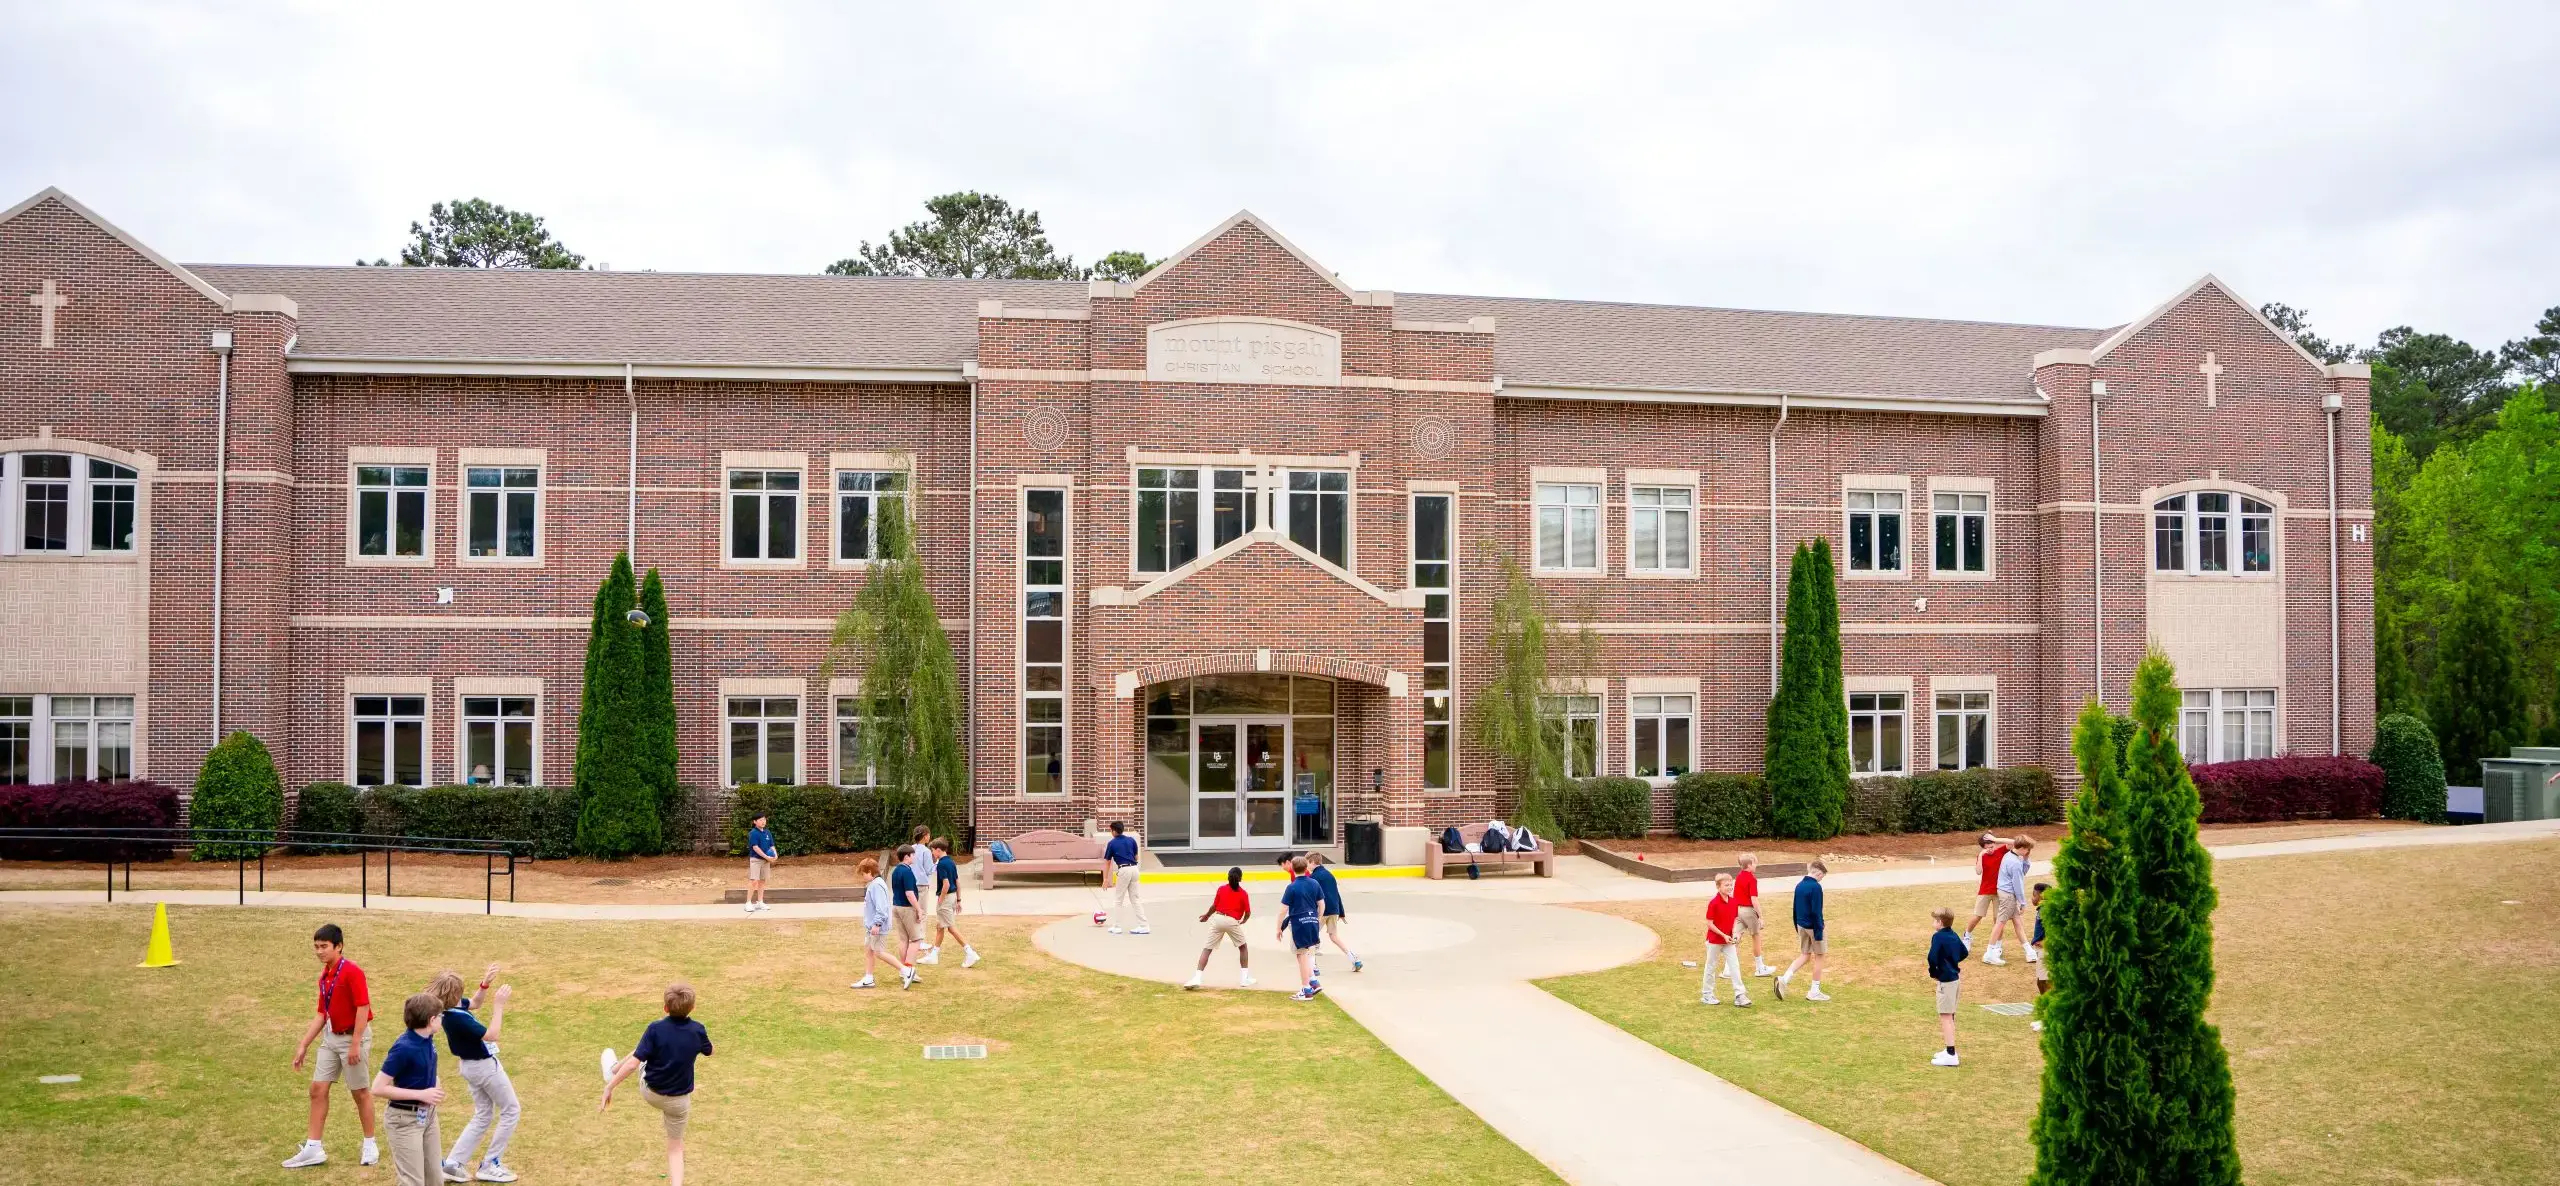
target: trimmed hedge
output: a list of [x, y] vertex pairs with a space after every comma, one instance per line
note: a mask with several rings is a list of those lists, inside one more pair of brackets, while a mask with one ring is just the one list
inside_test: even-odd
[[[363, 805], [360, 791], [351, 785], [339, 782], [319, 782], [302, 788], [297, 794], [291, 826], [294, 831], [323, 834], [353, 834], [363, 831]], [[300, 855], [327, 855], [347, 851], [343, 849], [321, 846], [296, 846], [292, 851]]]
[[728, 853], [744, 856], [746, 832], [756, 815], [767, 816], [778, 855], [865, 851], [892, 848], [907, 841], [919, 815], [903, 796], [870, 788], [843, 788], [825, 784], [790, 786], [758, 784], [739, 787], [728, 827]]
[[2380, 811], [2387, 818], [2443, 822], [2446, 810], [2446, 774], [2438, 743], [2427, 723], [2413, 715], [2396, 713], [2381, 718], [2369, 759], [2385, 772]]
[[[76, 782], [41, 785], [0, 785], [0, 828], [176, 828], [179, 816], [179, 798], [176, 789], [148, 781]], [[172, 843], [65, 843], [31, 840], [0, 841], [0, 859], [101, 861], [114, 860], [159, 861], [171, 859]]]
[[[262, 741], [247, 731], [236, 731], [223, 738], [208, 753], [201, 766], [189, 805], [190, 829], [256, 831], [271, 835], [283, 825], [283, 792], [271, 755]], [[266, 851], [263, 844], [206, 840], [191, 847], [192, 860], [256, 859]]]
[[1645, 837], [1650, 827], [1652, 787], [1642, 779], [1620, 776], [1604, 776], [1581, 780], [1564, 787], [1555, 799], [1554, 812], [1564, 838], [1632, 839]]
[[565, 787], [441, 786], [424, 788], [378, 787], [361, 793], [363, 832], [414, 838], [508, 842], [524, 846], [526, 853], [538, 859], [562, 859], [574, 855], [579, 812], [574, 790]]
[[1758, 774], [1698, 771], [1680, 777], [1673, 783], [1674, 832], [1687, 839], [1743, 839], [1768, 835], [1771, 799], [1764, 779]]
[[2198, 765], [2189, 769], [2202, 801], [2202, 823], [2254, 822], [2310, 818], [2366, 819], [2380, 814], [2386, 778], [2382, 766], [2353, 757], [2295, 756]]

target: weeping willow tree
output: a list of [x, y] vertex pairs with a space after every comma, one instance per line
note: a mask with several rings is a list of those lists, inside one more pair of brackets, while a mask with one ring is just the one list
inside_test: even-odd
[[936, 835], [952, 834], [967, 796], [969, 774], [962, 732], [962, 699], [953, 652], [927, 584], [903, 499], [885, 495], [878, 500], [874, 526], [883, 559], [874, 562], [854, 603], [839, 615], [821, 675], [831, 678], [840, 670], [860, 673], [863, 718], [859, 733], [861, 760], [871, 768], [884, 795], [895, 796], [909, 817], [932, 828]]
[[1519, 798], [1513, 820], [1543, 834], [1562, 835], [1553, 812], [1553, 797], [1568, 780], [1567, 751], [1573, 743], [1562, 697], [1586, 694], [1584, 679], [1597, 662], [1597, 636], [1585, 625], [1564, 626], [1555, 620], [1542, 593], [1516, 559], [1506, 553], [1490, 553], [1488, 559], [1501, 575], [1501, 590], [1490, 607], [1487, 646], [1491, 682], [1476, 696], [1475, 715], [1477, 739], [1510, 769]]

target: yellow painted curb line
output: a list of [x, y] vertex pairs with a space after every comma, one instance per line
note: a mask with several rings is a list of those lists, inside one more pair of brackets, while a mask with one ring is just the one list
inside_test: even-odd
[[[1178, 869], [1147, 870], [1143, 876], [1146, 883], [1224, 883], [1225, 870], [1206, 867], [1185, 867]], [[1328, 863], [1326, 867], [1332, 869], [1336, 877], [1341, 879], [1420, 878], [1424, 874], [1421, 866], [1380, 866], [1354, 867]], [[1244, 865], [1244, 879], [1249, 882], [1281, 882], [1286, 877], [1275, 864], [1265, 865]]]

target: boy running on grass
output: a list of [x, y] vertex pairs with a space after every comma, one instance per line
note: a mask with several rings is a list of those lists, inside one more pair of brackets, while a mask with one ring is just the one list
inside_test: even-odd
[[1743, 934], [1749, 935], [1754, 977], [1766, 977], [1774, 975], [1776, 971], [1764, 960], [1761, 945], [1762, 919], [1757, 903], [1759, 884], [1756, 872], [1756, 853], [1740, 853], [1737, 859], [1739, 870], [1735, 878], [1735, 897], [1739, 905], [1737, 920], [1737, 938]]
[[933, 857], [933, 905], [935, 921], [935, 938], [919, 963], [938, 964], [942, 945], [954, 938], [961, 940], [964, 951], [963, 969], [972, 967], [982, 958], [957, 930], [956, 925], [961, 909], [960, 883], [956, 862], [951, 855], [951, 842], [947, 837], [930, 841], [929, 851]]
[[706, 1028], [689, 1017], [698, 999], [691, 986], [680, 983], [667, 988], [663, 996], [664, 1017], [650, 1023], [636, 1047], [607, 1076], [599, 1112], [609, 1107], [616, 1086], [644, 1065], [642, 1099], [660, 1113], [667, 1142], [668, 1186], [682, 1186], [684, 1179], [684, 1140], [694, 1089], [694, 1060], [714, 1054]]
[[876, 988], [876, 963], [885, 959], [898, 969], [903, 984], [912, 987], [913, 970], [891, 951], [889, 936], [893, 915], [890, 879], [880, 876], [878, 858], [866, 855], [858, 863], [857, 874], [866, 880], [864, 903], [865, 938], [865, 975], [849, 987], [856, 989]]
[[404, 1033], [390, 1046], [371, 1085], [371, 1092], [386, 1100], [386, 1120], [397, 1186], [443, 1186], [442, 1151], [438, 1112], [444, 1093], [438, 1085], [438, 1058], [432, 1038], [441, 1025], [443, 1002], [432, 992], [411, 995], [403, 1004]]
[[1340, 936], [1346, 913], [1336, 877], [1327, 866], [1328, 860], [1322, 853], [1311, 851], [1306, 856], [1309, 868], [1309, 877], [1317, 883], [1323, 895], [1323, 930], [1335, 946], [1353, 960], [1353, 969], [1356, 974], [1364, 969], [1364, 963]]
[[774, 839], [768, 827], [768, 817], [761, 815], [754, 818], [747, 838], [748, 856], [748, 899], [745, 910], [748, 914], [770, 909], [765, 900], [765, 890], [772, 863], [779, 859]]
[[1952, 928], [1952, 911], [1940, 906], [1931, 912], [1937, 928], [1932, 935], [1927, 955], [1927, 967], [1936, 987], [1936, 1003], [1944, 1049], [1932, 1055], [1932, 1066], [1954, 1067], [1959, 1065], [1956, 1049], [1956, 1016], [1959, 999], [1960, 965], [1966, 954], [1965, 944]]
[[2033, 948], [2026, 943], [2025, 925], [2020, 916], [2026, 894], [2025, 878], [2031, 862], [2032, 839], [2021, 837], [2010, 841], [2002, 860], [1996, 885], [1995, 918], [1991, 946], [1983, 961], [1987, 965], [2000, 966], [2006, 963], [2002, 956], [2002, 937], [2004, 932], [2012, 934], [2024, 946], [2028, 946], [2028, 957], [2032, 962], [2036, 957]]
[[1773, 980], [1773, 989], [1780, 1000], [1784, 1000], [1790, 979], [1797, 969], [1811, 961], [1811, 981], [1805, 1000], [1817, 1002], [1830, 1000], [1820, 989], [1826, 952], [1823, 879], [1827, 874], [1827, 865], [1818, 860], [1808, 863], [1806, 871], [1795, 886], [1792, 913], [1799, 951], [1794, 960]]
[[1106, 844], [1104, 854], [1111, 878], [1111, 912], [1113, 919], [1107, 933], [1120, 934], [1124, 932], [1117, 919], [1118, 908], [1124, 903], [1137, 919], [1127, 932], [1138, 935], [1150, 934], [1150, 930], [1139, 894], [1140, 882], [1139, 847], [1136, 839], [1126, 834], [1124, 822], [1115, 820], [1108, 825], [1112, 837]]
[[310, 1080], [307, 1138], [300, 1151], [282, 1163], [285, 1168], [316, 1166], [328, 1160], [321, 1141], [328, 1112], [331, 1084], [344, 1082], [351, 1095], [363, 1135], [360, 1156], [363, 1166], [377, 1163], [379, 1156], [369, 1080], [364, 1073], [373, 1016], [365, 973], [343, 954], [343, 931], [335, 924], [323, 924], [313, 932], [313, 950], [320, 964], [317, 1009], [290, 1065], [299, 1072], [317, 1039], [321, 1047]]
[[1960, 939], [1969, 952], [1972, 932], [1993, 909], [1997, 900], [1999, 871], [2007, 852], [2008, 839], [1986, 831], [1978, 838], [1978, 864], [1980, 875], [1974, 912]]
[[[429, 988], [443, 1008], [441, 1023], [448, 1047], [456, 1058], [473, 1106], [472, 1116], [441, 1165], [447, 1181], [465, 1181], [473, 1176], [470, 1156], [484, 1135], [489, 1138], [485, 1160], [476, 1168], [479, 1181], [502, 1183], [516, 1181], [516, 1175], [502, 1164], [502, 1157], [520, 1120], [520, 1104], [510, 1079], [497, 1057], [496, 1039], [502, 1027], [511, 986], [500, 986], [492, 997], [490, 989], [501, 968], [495, 962], [488, 967], [474, 997], [465, 997], [463, 979], [451, 970], [437, 976]], [[472, 1012], [473, 999], [489, 1001], [492, 1015], [485, 1025]]]
[[1196, 965], [1194, 975], [1182, 986], [1189, 991], [1202, 987], [1206, 965], [1222, 939], [1231, 940], [1237, 948], [1240, 968], [1239, 987], [1250, 987], [1256, 982], [1249, 969], [1249, 951], [1243, 927], [1251, 915], [1250, 897], [1242, 887], [1243, 869], [1231, 866], [1226, 882], [1215, 891], [1211, 905], [1199, 920], [1210, 925], [1210, 934]]
[[[2035, 916], [2029, 954], [2038, 996], [2042, 997], [2050, 991], [2049, 968], [2043, 960], [2043, 945], [2045, 941], [2044, 925], [2041, 918], [2041, 903], [2051, 884], [2040, 882], [2031, 887], [2030, 900]], [[2031, 1021], [2031, 1030], [2041, 1032], [2044, 1028], [2042, 1019]]]
[[895, 853], [896, 864], [889, 876], [892, 910], [891, 914], [893, 938], [905, 981], [904, 987], [910, 989], [920, 980], [920, 972], [914, 967], [921, 943], [922, 923], [921, 887], [912, 858], [916, 845], [902, 845]]
[[1282, 896], [1283, 911], [1277, 934], [1287, 939], [1295, 953], [1301, 984], [1293, 999], [1304, 1001], [1314, 999], [1322, 990], [1314, 968], [1316, 950], [1322, 941], [1323, 894], [1320, 886], [1308, 874], [1308, 863], [1301, 857], [1290, 862], [1290, 871], [1293, 877]]
[[1748, 1007], [1751, 1003], [1746, 993], [1739, 962], [1736, 931], [1740, 904], [1733, 891], [1735, 878], [1732, 873], [1719, 873], [1716, 878], [1716, 893], [1706, 906], [1706, 957], [1703, 965], [1701, 1003], [1710, 1006], [1720, 1004], [1714, 992], [1719, 969], [1730, 968], [1736, 1007]]

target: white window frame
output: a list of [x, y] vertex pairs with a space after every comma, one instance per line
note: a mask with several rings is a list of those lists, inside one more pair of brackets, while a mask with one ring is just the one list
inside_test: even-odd
[[[28, 701], [29, 715], [4, 718], [28, 728], [28, 786], [69, 781], [55, 751], [60, 747], [59, 729], [68, 724], [82, 727], [80, 743], [83, 781], [131, 781], [140, 777], [141, 730], [139, 697], [127, 692], [9, 695], [4, 699]], [[109, 726], [123, 726], [123, 772], [115, 779], [100, 779], [102, 744]], [[101, 701], [122, 704], [122, 713], [99, 710]], [[80, 711], [69, 711], [75, 701]]]
[[[1458, 560], [1460, 493], [1456, 482], [1409, 482], [1407, 488], [1407, 567], [1409, 584], [1425, 599], [1422, 616], [1427, 630], [1431, 622], [1445, 622], [1448, 633], [1448, 657], [1443, 665], [1425, 662], [1421, 693], [1424, 706], [1424, 792], [1428, 794], [1455, 794], [1462, 780], [1459, 727]], [[1418, 503], [1425, 498], [1447, 502], [1447, 559], [1439, 561], [1422, 559], [1417, 552]], [[1428, 782], [1428, 736], [1431, 728], [1444, 729], [1448, 757], [1446, 786], [1431, 786]], [[1443, 586], [1424, 585], [1426, 566], [1436, 566], [1445, 570]], [[1426, 598], [1443, 595], [1446, 603], [1446, 618], [1433, 618]], [[1444, 668], [1443, 687], [1431, 688], [1431, 668]]]
[[[548, 479], [550, 475], [544, 450], [461, 449], [456, 467], [460, 476], [457, 497], [457, 563], [468, 566], [507, 567], [539, 567], [547, 559]], [[475, 521], [474, 503], [477, 491], [492, 490], [498, 495], [498, 554], [489, 556], [473, 556], [471, 550]], [[533, 504], [532, 552], [525, 556], [506, 556], [506, 507], [514, 495], [528, 496]], [[535, 479], [531, 487], [475, 487], [470, 483], [474, 471], [490, 470], [502, 471], [531, 470]]]
[[[1931, 680], [1929, 721], [1932, 727], [1927, 752], [1932, 770], [1960, 770], [1999, 767], [1999, 699], [1994, 681], [1988, 678], [1955, 680], [1940, 678]], [[1983, 761], [1977, 765], [1959, 750], [1959, 764], [1951, 768], [1939, 764], [1941, 733], [1948, 717], [1955, 717], [1961, 738], [1964, 719], [1976, 715], [1983, 719], [1984, 743]], [[1957, 698], [1957, 706], [1952, 708], [1941, 703], [1941, 698]], [[1982, 697], [1979, 707], [1972, 705], [1967, 698]]]
[[[2191, 765], [2279, 757], [2287, 753], [2283, 716], [2283, 689], [2279, 686], [2182, 690], [2178, 740], [2181, 756]], [[2263, 716], [2267, 740], [2262, 753], [2251, 736], [2250, 726]], [[2242, 733], [2238, 741], [2239, 753], [2231, 756], [2231, 716], [2240, 716]], [[2201, 728], [2205, 755], [2190, 753]]]
[[[1908, 776], [1911, 772], [1913, 686], [1909, 679], [1900, 677], [1853, 677], [1844, 681], [1849, 723], [1850, 766], [1853, 777]], [[1860, 769], [1861, 755], [1857, 753], [1858, 719], [1862, 715], [1876, 719], [1874, 753], [1864, 756], [1874, 762], [1876, 769]], [[1900, 716], [1900, 753], [1889, 755], [1884, 751], [1882, 717]], [[1899, 697], [1899, 708], [1887, 708], [1880, 699], [1861, 709], [1860, 700], [1869, 697]], [[1896, 761], [1891, 767], [1883, 764], [1888, 755]]]
[[[878, 783], [876, 766], [865, 764], [861, 781], [849, 782], [843, 779], [847, 764], [860, 756], [858, 734], [870, 719], [864, 711], [867, 706], [857, 679], [838, 678], [832, 681], [829, 690], [828, 723], [829, 783], [840, 787], [855, 788], [876, 788]], [[850, 722], [858, 732], [849, 749], [844, 728]]]
[[[1533, 575], [1575, 577], [1601, 577], [1607, 573], [1606, 526], [1608, 481], [1606, 470], [1537, 467], [1532, 469], [1529, 516]], [[1591, 554], [1589, 564], [1576, 563], [1574, 552], [1579, 518], [1589, 518], [1588, 539]], [[1560, 533], [1560, 563], [1547, 562], [1548, 511], [1555, 510], [1555, 531]]]
[[[881, 554], [880, 512], [884, 494], [894, 499], [902, 520], [912, 528], [916, 521], [913, 471], [895, 462], [895, 458], [876, 458], [865, 455], [836, 454], [831, 460], [828, 488], [830, 498], [828, 554], [831, 568], [859, 570], [889, 558]], [[863, 556], [846, 555], [844, 533], [849, 518], [847, 506], [856, 501], [862, 502], [867, 522], [866, 550]], [[864, 474], [875, 483], [868, 489], [846, 489], [846, 478]], [[884, 477], [892, 483], [886, 487], [877, 483]]]
[[[1998, 569], [1998, 504], [1993, 482], [1985, 479], [1937, 477], [1928, 482], [1926, 520], [1927, 570], [1932, 580], [1985, 581], [1995, 579]], [[1979, 571], [1961, 568], [1963, 558], [1962, 519], [1979, 517], [1982, 525], [1982, 566]], [[1938, 568], [1936, 543], [1940, 518], [1951, 518], [1957, 520], [1957, 568]], [[1954, 509], [1941, 509], [1939, 502], [1950, 498], [1958, 504]], [[1979, 509], [1963, 506], [1966, 499], [1980, 498]]]
[[[1317, 557], [1319, 561], [1347, 573], [1356, 572], [1358, 559], [1358, 472], [1356, 466], [1295, 465], [1278, 468], [1270, 489], [1269, 502], [1274, 528], [1278, 536]], [[1292, 534], [1293, 479], [1298, 474], [1325, 476], [1337, 476], [1343, 480], [1342, 491], [1314, 491], [1320, 500], [1327, 495], [1340, 494], [1343, 504], [1342, 527], [1342, 559], [1338, 566], [1322, 555], [1320, 549], [1297, 543]], [[1204, 503], [1203, 525], [1215, 518]], [[1204, 478], [1214, 481], [1213, 477], [1204, 473]]]
[[[437, 555], [437, 516], [438, 466], [434, 447], [350, 447], [347, 455], [344, 477], [346, 495], [345, 540], [345, 563], [351, 567], [434, 567]], [[358, 471], [369, 468], [424, 469], [425, 483], [420, 489], [423, 502], [423, 518], [419, 552], [415, 555], [366, 555], [361, 552], [362, 503], [366, 489], [394, 491], [385, 510], [392, 537], [387, 546], [396, 548], [397, 492], [411, 487], [360, 487]]]
[[[802, 785], [805, 781], [807, 744], [808, 690], [797, 681], [723, 680], [721, 686], [719, 747], [716, 758], [723, 787], [734, 788], [749, 784], [735, 778], [733, 747], [737, 725], [751, 722], [755, 730], [756, 783], [770, 785]], [[773, 725], [786, 722], [792, 727], [791, 761], [793, 778], [777, 781], [769, 777], [773, 772], [767, 764]], [[792, 707], [790, 716], [772, 714], [773, 703], [787, 700]], [[758, 708], [749, 716], [737, 712], [739, 702], [754, 702]]]
[[[1594, 679], [1582, 691], [1568, 691], [1540, 696], [1539, 712], [1542, 718], [1560, 717], [1563, 722], [1565, 742], [1562, 755], [1564, 775], [1567, 779], [1583, 779], [1601, 776], [1608, 771], [1607, 741], [1609, 734], [1606, 709], [1608, 700], [1606, 679]], [[1576, 722], [1589, 721], [1593, 753], [1592, 769], [1582, 771], [1574, 766], [1572, 737]]]
[[[500, 771], [493, 769], [493, 785], [543, 786], [544, 768], [545, 718], [547, 706], [543, 696], [543, 680], [538, 677], [458, 678], [454, 685], [453, 782], [468, 784], [471, 778], [470, 733], [476, 718], [470, 714], [468, 701], [478, 699], [530, 699], [532, 703], [529, 783], [505, 784]], [[504, 726], [502, 722], [497, 739], [502, 756], [504, 751]], [[527, 718], [497, 718], [500, 722]]]
[[[66, 438], [42, 437], [0, 442], [0, 557], [24, 556], [49, 560], [80, 558], [111, 562], [136, 560], [148, 550], [151, 489], [157, 469], [149, 455], [129, 453]], [[68, 507], [66, 511], [67, 547], [59, 550], [30, 551], [24, 548], [24, 459], [31, 455], [67, 455], [72, 459]], [[134, 525], [131, 547], [102, 549], [91, 546], [91, 537], [96, 521], [96, 499], [101, 487], [129, 486], [133, 491]], [[103, 464], [131, 472], [131, 477], [95, 476], [92, 469]]]
[[[12, 551], [27, 556], [54, 559], [88, 554], [88, 534], [86, 498], [87, 471], [82, 455], [67, 449], [33, 449], [8, 456], [7, 506], [9, 511], [8, 544]], [[27, 495], [31, 486], [39, 483], [48, 485], [58, 482], [64, 486], [64, 548], [42, 549], [28, 547], [24, 532], [28, 518]], [[34, 478], [26, 473], [28, 462], [35, 457], [64, 457], [69, 473], [60, 477]]]
[[0, 694], [0, 727], [24, 731], [24, 736], [14, 739], [15, 743], [24, 745], [23, 778], [13, 781], [0, 774], [0, 785], [43, 785], [48, 768], [49, 746], [39, 746], [40, 739], [49, 739], [49, 730], [42, 728], [46, 697], [38, 694]]
[[[346, 680], [342, 700], [345, 782], [352, 786], [438, 786], [433, 764], [434, 707], [435, 698], [431, 680], [422, 678], [350, 678]], [[419, 782], [411, 783], [388, 781], [397, 772], [392, 747], [392, 724], [412, 719], [390, 710], [396, 706], [386, 703], [384, 714], [358, 717], [359, 701], [375, 699], [415, 699], [420, 703], [416, 719], [419, 725]], [[386, 781], [374, 784], [358, 783], [359, 724], [370, 719], [385, 722], [383, 764]]]
[[[723, 452], [717, 484], [716, 508], [719, 525], [719, 566], [724, 569], [750, 571], [793, 570], [806, 568], [811, 549], [808, 528], [811, 487], [807, 454], [794, 452], [729, 452]], [[773, 490], [732, 491], [733, 475], [742, 472], [775, 473], [785, 470], [798, 474], [793, 511], [795, 554], [788, 558], [771, 558], [762, 554], [771, 534]], [[733, 498], [743, 495], [757, 498], [760, 504], [758, 520], [758, 555], [745, 558], [734, 556], [733, 521]], [[832, 555], [832, 539], [826, 545]]]
[[[1841, 512], [1837, 572], [1843, 580], [1908, 580], [1912, 571], [1913, 534], [1910, 529], [1913, 516], [1912, 484], [1908, 475], [1873, 475], [1851, 474], [1841, 478]], [[1860, 568], [1855, 563], [1853, 522], [1862, 516], [1870, 518], [1870, 553], [1882, 552], [1882, 521], [1893, 518], [1900, 548], [1896, 567], [1887, 568], [1873, 562], [1877, 557], [1871, 555], [1870, 567]], [[1890, 495], [1898, 501], [1894, 507], [1874, 505], [1882, 495]]]
[[[1072, 480], [1055, 474], [1020, 478], [1012, 525], [1017, 587], [1012, 615], [1015, 630], [1016, 720], [1009, 756], [1010, 779], [1017, 797], [1048, 801], [1070, 797], [1077, 782], [1070, 691], [1074, 685], [1073, 641], [1076, 625], [1072, 592], [1074, 585], [1075, 526], [1078, 512]], [[1029, 689], [1027, 653], [1028, 596], [1035, 592], [1056, 594], [1060, 627], [1059, 690], [1034, 692]], [[1036, 492], [1057, 494], [1063, 521], [1059, 534], [1059, 556], [1037, 558], [1057, 561], [1061, 580], [1055, 584], [1030, 581], [1028, 546], [1029, 502]], [[1054, 792], [1031, 791], [1027, 771], [1028, 741], [1034, 728], [1057, 730], [1058, 787]], [[1034, 700], [1057, 703], [1058, 722], [1031, 722], [1029, 706]]]
[[[1699, 713], [1699, 681], [1692, 679], [1658, 679], [1632, 678], [1627, 681], [1626, 774], [1665, 786], [1679, 776], [1668, 772], [1649, 776], [1638, 772], [1643, 753], [1642, 722], [1655, 721], [1654, 747], [1658, 759], [1670, 757], [1668, 730], [1661, 722], [1679, 718], [1687, 720], [1687, 751], [1680, 766], [1682, 774], [1700, 769], [1697, 758], [1700, 746]], [[1666, 772], [1670, 765], [1667, 761], [1658, 763]], [[1682, 702], [1674, 712], [1672, 700]]]
[[[1627, 576], [1636, 579], [1685, 579], [1697, 575], [1699, 481], [1695, 470], [1628, 470], [1625, 542]], [[1650, 514], [1658, 520], [1677, 515], [1681, 521], [1678, 529], [1665, 533], [1657, 526], [1654, 554], [1648, 558], [1638, 541], [1638, 519]], [[1680, 565], [1663, 564], [1662, 557], [1675, 538], [1686, 560]], [[1677, 505], [1641, 505], [1648, 492], [1660, 499], [1676, 493], [1684, 500]]]
[[[2155, 577], [2265, 581], [2278, 580], [2284, 566], [2283, 541], [2284, 500], [2277, 494], [2227, 482], [2186, 483], [2147, 492], [2146, 547], [2147, 567]], [[2226, 568], [2203, 568], [2202, 520], [2209, 516], [2225, 520]], [[2267, 565], [2259, 569], [2248, 569], [2246, 543], [2251, 520], [2262, 521], [2267, 535]], [[2161, 566], [2160, 535], [2163, 526], [2175, 528], [2181, 553], [2179, 566]], [[2228, 509], [2218, 512], [2204, 511], [2200, 505], [2203, 496], [2226, 496]], [[2247, 509], [2253, 502], [2263, 509], [2255, 512]], [[2174, 499], [2178, 507], [2163, 507]]]

